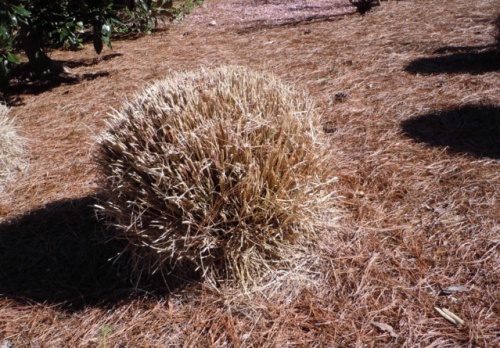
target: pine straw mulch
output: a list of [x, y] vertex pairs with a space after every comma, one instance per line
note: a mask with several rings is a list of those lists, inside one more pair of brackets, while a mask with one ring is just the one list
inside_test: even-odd
[[[499, 9], [496, 0], [466, 1], [389, 1], [362, 17], [344, 4], [348, 1], [275, 1], [207, 0], [206, 5], [197, 9], [185, 21], [167, 26], [163, 31], [136, 40], [115, 42], [114, 49], [96, 57], [89, 46], [78, 52], [53, 52], [51, 57], [66, 62], [72, 71], [65, 79], [42, 84], [18, 82], [8, 99], [23, 135], [29, 140], [30, 169], [9, 185], [0, 200], [0, 287], [0, 341], [15, 347], [156, 347], [160, 346], [313, 347], [499, 347], [500, 297], [500, 211], [498, 201], [500, 190], [500, 60], [493, 50], [494, 30], [492, 22]], [[339, 175], [339, 201], [344, 212], [337, 228], [325, 231], [323, 241], [299, 257], [296, 269], [266, 274], [262, 282], [245, 293], [227, 284], [184, 284], [163, 294], [152, 285], [133, 290], [118, 267], [106, 261], [123, 247], [110, 238], [90, 207], [97, 196], [93, 161], [94, 136], [102, 131], [107, 112], [134, 92], [172, 69], [178, 70], [225, 64], [240, 65], [272, 72], [316, 96], [337, 160], [332, 164]], [[448, 309], [464, 320], [463, 326], [452, 325], [436, 312], [435, 307]]]

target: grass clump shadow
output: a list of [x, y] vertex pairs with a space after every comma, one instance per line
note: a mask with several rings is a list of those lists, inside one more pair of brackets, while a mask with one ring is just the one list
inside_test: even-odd
[[22, 301], [26, 300], [58, 305], [69, 310], [78, 310], [90, 305], [110, 305], [124, 298], [129, 298], [135, 291], [127, 280], [122, 267], [117, 263], [108, 262], [123, 248], [122, 242], [112, 239], [111, 230], [107, 229], [97, 218], [93, 207], [96, 201], [95, 197], [84, 197], [78, 199], [66, 200], [49, 203], [44, 207], [14, 218], [0, 224], [0, 296], [4, 296]]
[[273, 267], [274, 262], [292, 254], [295, 241], [313, 239], [322, 223], [321, 217], [327, 210], [331, 176], [331, 158], [315, 107], [307, 95], [296, 91], [269, 74], [256, 72], [240, 67], [222, 67], [184, 73], [175, 73], [155, 83], [110, 116], [108, 131], [100, 137], [97, 158], [101, 173], [101, 187], [104, 198], [97, 207], [117, 230], [117, 238], [128, 242], [123, 253], [130, 253], [132, 273], [136, 279], [161, 273], [167, 280], [172, 274], [183, 275], [190, 274], [201, 278], [238, 280], [243, 285], [251, 283], [254, 276]]
[[495, 159], [500, 159], [500, 107], [493, 105], [477, 105], [473, 104], [434, 112], [427, 114], [416, 116], [402, 122], [402, 127], [404, 134], [420, 142], [437, 147], [446, 147], [450, 152], [464, 153], [472, 155], [476, 157], [487, 157]]
[[[469, 47], [457, 48], [458, 52], [446, 55], [440, 55], [436, 56], [419, 58], [412, 61], [405, 67], [405, 71], [414, 74], [434, 75], [439, 74], [472, 74], [477, 75], [500, 70], [500, 56], [498, 51], [491, 46], [480, 46], [476, 47]], [[438, 53], [447, 49], [447, 46], [435, 52]]]

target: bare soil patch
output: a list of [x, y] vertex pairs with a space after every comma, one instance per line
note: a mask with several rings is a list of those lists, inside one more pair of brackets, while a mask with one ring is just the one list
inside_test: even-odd
[[[55, 51], [50, 56], [65, 62], [72, 72], [64, 79], [43, 84], [18, 84], [13, 94], [2, 97], [10, 102], [21, 135], [28, 139], [29, 168], [0, 194], [0, 340], [11, 343], [13, 347], [153, 347], [164, 346], [223, 347], [499, 347], [500, 297], [500, 210], [499, 143], [500, 73], [496, 57], [493, 21], [500, 9], [496, 0], [464, 1], [388, 1], [362, 17], [345, 1], [262, 1], [208, 0], [183, 21], [166, 26], [162, 31], [131, 41], [116, 41], [112, 50], [97, 56], [89, 45], [77, 52]], [[224, 64], [239, 65], [272, 72], [300, 88], [307, 89], [316, 99], [337, 160], [332, 165], [339, 177], [338, 187], [343, 213], [337, 229], [326, 231], [322, 240], [294, 273], [277, 274], [261, 283], [274, 285], [245, 293], [229, 284], [174, 283], [166, 294], [150, 283], [134, 290], [117, 264], [106, 262], [120, 249], [89, 207], [98, 195], [93, 157], [96, 135], [103, 131], [106, 114], [140, 89], [169, 71]], [[459, 327], [445, 320], [434, 308], [446, 308], [465, 321]], [[384, 330], [373, 322], [390, 325], [395, 332]], [[446, 291], [459, 284], [465, 291]]]

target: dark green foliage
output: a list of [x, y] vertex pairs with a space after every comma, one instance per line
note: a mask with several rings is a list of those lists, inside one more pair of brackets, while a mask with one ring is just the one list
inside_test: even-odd
[[379, 0], [349, 0], [353, 6], [354, 5], [357, 9], [357, 10], [360, 14], [364, 14], [370, 10], [371, 10], [373, 6], [377, 6], [381, 4]]
[[4, 4], [8, 6], [2, 6], [0, 9], [0, 90], [3, 90], [7, 86], [9, 73], [13, 64], [21, 63], [19, 59], [13, 52], [14, 44], [18, 36], [17, 28], [22, 24], [25, 24], [31, 13], [23, 7], [14, 5]]
[[21, 51], [25, 52], [34, 76], [39, 78], [48, 77], [60, 71], [45, 53], [47, 48], [66, 46], [70, 48], [77, 48], [81, 46], [85, 37], [91, 38], [96, 52], [100, 53], [105, 45], [111, 48], [111, 41], [112, 33], [117, 31], [123, 33], [134, 31], [145, 32], [153, 30], [156, 26], [159, 19], [167, 17], [171, 18], [174, 12], [171, 0], [59, 0], [55, 1], [35, 0], [0, 0], [0, 89], [6, 89], [13, 67], [21, 62], [16, 53]]

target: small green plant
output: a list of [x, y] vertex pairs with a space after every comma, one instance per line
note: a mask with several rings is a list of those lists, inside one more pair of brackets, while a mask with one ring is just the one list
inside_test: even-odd
[[155, 83], [111, 116], [108, 131], [100, 137], [97, 158], [101, 173], [101, 187], [104, 198], [98, 208], [117, 230], [117, 238], [126, 240], [135, 279], [158, 272], [166, 276], [171, 273], [184, 274], [194, 271], [203, 277], [209, 274], [237, 278], [244, 284], [262, 269], [269, 268], [273, 260], [279, 260], [297, 239], [313, 237], [318, 230], [318, 218], [324, 211], [329, 193], [325, 188], [330, 179], [331, 157], [316, 109], [307, 95], [294, 90], [270, 74], [259, 73], [240, 67], [223, 67], [188, 73], [177, 73]]
[[100, 327], [98, 331], [99, 345], [100, 348], [107, 348], [108, 346], [108, 339], [109, 335], [113, 333], [114, 329], [112, 326], [105, 324]]
[[173, 7], [172, 9], [172, 13], [175, 18], [180, 21], [182, 21], [184, 17], [192, 12], [195, 7], [203, 3], [203, 0], [186, 0], [179, 6]]

